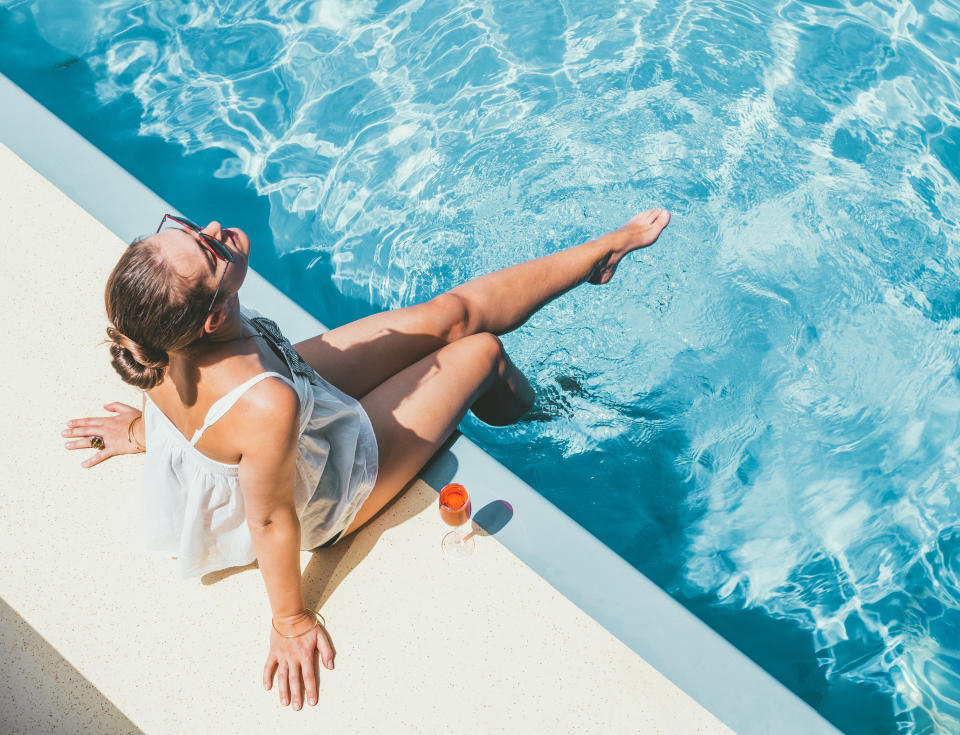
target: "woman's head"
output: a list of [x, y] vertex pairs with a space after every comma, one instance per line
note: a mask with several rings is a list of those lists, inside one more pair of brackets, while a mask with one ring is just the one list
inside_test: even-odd
[[[149, 389], [162, 381], [171, 351], [181, 350], [217, 329], [224, 304], [234, 299], [246, 274], [249, 239], [239, 230], [221, 230], [218, 223], [214, 222], [202, 229], [204, 233], [221, 241], [234, 258], [230, 264], [214, 256], [197, 233], [186, 229], [172, 228], [133, 242], [123, 254], [108, 279], [105, 296], [107, 314], [111, 324], [107, 329], [113, 365], [124, 381], [143, 389]], [[219, 284], [216, 303], [211, 302]]]

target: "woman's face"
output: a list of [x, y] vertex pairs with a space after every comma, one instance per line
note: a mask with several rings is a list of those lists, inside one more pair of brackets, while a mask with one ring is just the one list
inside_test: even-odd
[[235, 297], [247, 274], [251, 242], [245, 232], [237, 228], [223, 228], [214, 220], [201, 229], [203, 233], [220, 241], [235, 259], [230, 263], [219, 259], [204, 245], [201, 237], [192, 230], [173, 227], [165, 229], [154, 236], [161, 251], [181, 277], [191, 280], [198, 278], [206, 280], [212, 292], [221, 283], [217, 303], [223, 303]]

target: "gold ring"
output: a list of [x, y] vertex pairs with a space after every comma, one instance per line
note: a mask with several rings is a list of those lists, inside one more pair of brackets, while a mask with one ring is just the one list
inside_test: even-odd
[[90, 438], [90, 447], [100, 450], [104, 449], [105, 444], [103, 437], [98, 435], [95, 435]]

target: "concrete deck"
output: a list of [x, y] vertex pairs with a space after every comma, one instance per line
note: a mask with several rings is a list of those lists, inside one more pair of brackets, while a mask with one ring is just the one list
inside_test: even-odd
[[730, 733], [723, 724], [518, 560], [493, 537], [479, 537], [476, 555], [457, 564], [443, 559], [438, 544], [446, 528], [437, 516], [435, 491], [420, 481], [356, 537], [330, 550], [302, 556], [307, 603], [322, 609], [338, 652], [335, 672], [322, 672], [319, 706], [296, 712], [279, 705], [276, 691], [264, 692], [259, 684], [269, 631], [269, 609], [258, 569], [208, 575], [199, 583], [176, 580], [172, 561], [147, 555], [139, 549], [141, 457], [122, 457], [85, 471], [78, 466], [85, 453], [64, 451], [60, 431], [66, 418], [93, 414], [112, 399], [138, 405], [138, 392], [121, 383], [109, 365], [104, 338], [103, 284], [124, 243], [4, 146], [0, 144], [0, 266], [5, 274], [3, 343], [4, 416], [0, 436], [5, 470], [0, 502], [0, 665], [5, 686], [0, 694], [0, 731], [5, 733], [70, 732], [220, 733], [277, 732], [441, 733], [445, 732]]

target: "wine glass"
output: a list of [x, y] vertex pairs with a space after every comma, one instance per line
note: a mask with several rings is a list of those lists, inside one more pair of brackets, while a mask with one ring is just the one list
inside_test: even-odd
[[460, 559], [472, 554], [475, 548], [475, 543], [469, 531], [469, 522], [471, 508], [469, 495], [463, 484], [451, 483], [442, 488], [439, 498], [439, 509], [442, 520], [447, 524], [456, 528], [444, 536], [442, 542], [442, 549], [447, 557], [453, 559]]

